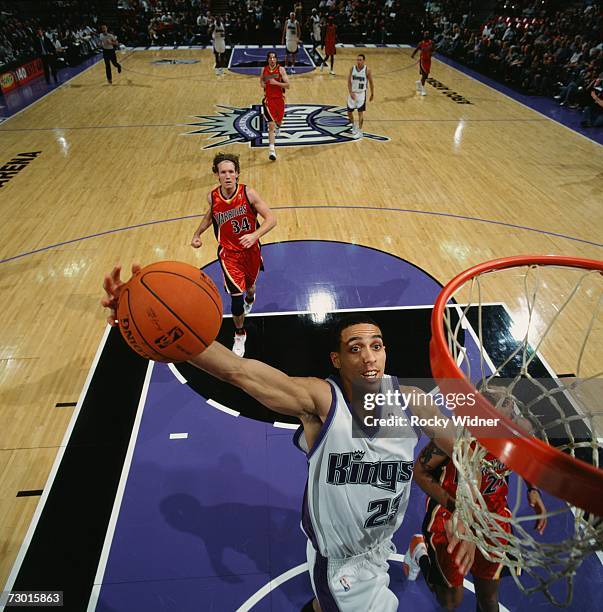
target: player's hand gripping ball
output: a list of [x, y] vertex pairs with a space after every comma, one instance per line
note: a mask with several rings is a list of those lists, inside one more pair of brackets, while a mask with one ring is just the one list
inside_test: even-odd
[[176, 362], [188, 360], [205, 350], [215, 339], [220, 328], [222, 317], [222, 302], [218, 290], [213, 282], [206, 274], [190, 264], [172, 261], [163, 261], [146, 266], [133, 276], [123, 287], [120, 294], [117, 310], [118, 325], [122, 335], [131, 348], [145, 358], [163, 362]]

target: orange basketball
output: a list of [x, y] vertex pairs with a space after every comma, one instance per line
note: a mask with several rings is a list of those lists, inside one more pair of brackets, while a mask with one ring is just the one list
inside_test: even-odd
[[132, 349], [147, 359], [164, 362], [175, 362], [188, 360], [206, 349], [215, 339], [220, 328], [222, 317], [222, 302], [215, 284], [204, 272], [189, 264], [173, 261], [163, 261], [146, 266], [126, 283], [120, 295], [117, 311], [118, 325], [123, 337]]

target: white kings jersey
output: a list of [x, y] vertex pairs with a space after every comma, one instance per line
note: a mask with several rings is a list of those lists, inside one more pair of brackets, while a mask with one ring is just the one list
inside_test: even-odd
[[212, 35], [214, 47], [215, 51], [219, 53], [225, 53], [225, 27], [223, 21], [220, 25], [216, 24], [213, 31]]
[[315, 41], [319, 41], [320, 39], [321, 34], [320, 21], [320, 17], [315, 14], [311, 16], [311, 20], [313, 32], [313, 37]]
[[[395, 437], [352, 437], [352, 413], [336, 380], [330, 377], [327, 381], [332, 386], [332, 403], [327, 418], [310, 453], [301, 426], [294, 435], [294, 443], [307, 454], [309, 472], [302, 512], [302, 528], [313, 546], [323, 557], [341, 559], [364, 553], [389, 540], [402, 522], [410, 497], [414, 452], [418, 437], [412, 426], [398, 428]], [[385, 375], [381, 382], [381, 392], [394, 391], [399, 388], [397, 379]], [[387, 407], [388, 417], [393, 413], [404, 418], [411, 416], [400, 407]]]
[[295, 20], [288, 19], [286, 23], [286, 41], [297, 41], [298, 37], [297, 36], [297, 21]]
[[351, 77], [352, 81], [352, 93], [363, 93], [366, 91], [367, 83], [367, 65], [363, 66], [362, 70], [358, 70], [355, 64], [352, 69], [352, 73]]

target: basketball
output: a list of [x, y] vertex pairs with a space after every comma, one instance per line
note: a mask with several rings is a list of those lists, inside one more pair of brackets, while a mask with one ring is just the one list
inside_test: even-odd
[[132, 349], [145, 358], [162, 362], [176, 362], [188, 360], [205, 350], [215, 339], [220, 328], [222, 317], [222, 302], [216, 286], [206, 274], [190, 264], [173, 261], [163, 261], [146, 266], [130, 279], [123, 288], [119, 300], [117, 311], [118, 324], [122, 335]]

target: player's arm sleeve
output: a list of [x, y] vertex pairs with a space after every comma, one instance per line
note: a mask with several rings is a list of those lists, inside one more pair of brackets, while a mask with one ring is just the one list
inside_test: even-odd
[[319, 379], [290, 377], [281, 371], [258, 360], [240, 358], [218, 342], [213, 342], [206, 350], [190, 361], [191, 364], [219, 379], [241, 389], [268, 408], [279, 413], [303, 418], [308, 415], [317, 416], [324, 410], [324, 405], [330, 404], [330, 388], [327, 382]]

